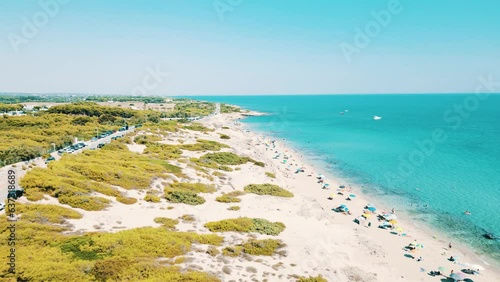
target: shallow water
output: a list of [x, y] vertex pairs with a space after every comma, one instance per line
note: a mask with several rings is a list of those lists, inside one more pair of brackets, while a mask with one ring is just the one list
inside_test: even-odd
[[[365, 193], [373, 195], [399, 209], [403, 209], [414, 218], [424, 222], [468, 244], [477, 251], [487, 254], [500, 262], [500, 241], [488, 240], [481, 236], [486, 232], [500, 235], [500, 134], [500, 95], [491, 95], [482, 101], [472, 94], [447, 95], [364, 95], [280, 96], [222, 96], [196, 97], [203, 100], [222, 102], [238, 105], [248, 109], [271, 113], [267, 116], [246, 118], [244, 122], [255, 128], [291, 142], [305, 154], [323, 164], [324, 168], [338, 174], [354, 183], [364, 184]], [[465, 210], [471, 211], [471, 215], [464, 215]], [[375, 115], [383, 118], [374, 120]]]

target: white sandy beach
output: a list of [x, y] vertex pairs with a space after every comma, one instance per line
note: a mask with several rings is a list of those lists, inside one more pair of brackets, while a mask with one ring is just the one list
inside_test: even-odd
[[[120, 189], [129, 196], [140, 200], [134, 205], [126, 205], [115, 202], [104, 211], [92, 212], [76, 209], [85, 216], [81, 219], [68, 221], [73, 225], [73, 232], [106, 231], [112, 232], [146, 226], [161, 226], [153, 221], [155, 217], [177, 218], [188, 213], [197, 219], [193, 222], [182, 222], [177, 225], [177, 230], [210, 233], [203, 225], [207, 222], [238, 217], [251, 217], [283, 222], [286, 226], [285, 230], [277, 236], [229, 232], [220, 234], [226, 239], [223, 247], [240, 243], [251, 237], [280, 239], [286, 244], [284, 256], [239, 257], [235, 258], [220, 255], [213, 257], [206, 253], [206, 246], [196, 246], [186, 257], [186, 261], [181, 265], [187, 268], [198, 269], [215, 274], [223, 281], [264, 281], [295, 281], [292, 275], [313, 276], [320, 274], [329, 281], [440, 281], [446, 277], [427, 275], [431, 271], [437, 271], [439, 267], [445, 267], [443, 274], [449, 275], [451, 270], [458, 272], [464, 268], [481, 268], [479, 275], [466, 275], [474, 281], [498, 281], [499, 272], [464, 247], [454, 244], [452, 250], [448, 248], [449, 239], [437, 237], [413, 223], [405, 220], [405, 216], [396, 211], [398, 225], [407, 236], [394, 235], [388, 230], [377, 228], [379, 224], [375, 215], [369, 218], [372, 227], [354, 223], [354, 219], [362, 214], [364, 206], [371, 202], [378, 208], [377, 213], [386, 210], [390, 212], [391, 207], [386, 207], [362, 195], [358, 187], [353, 186], [352, 191], [337, 196], [337, 186], [350, 184], [309, 165], [300, 158], [300, 154], [286, 147], [284, 140], [276, 140], [272, 146], [272, 138], [248, 131], [238, 120], [242, 114], [222, 114], [200, 120], [204, 125], [216, 129], [208, 134], [192, 131], [184, 131], [170, 135], [162, 142], [174, 144], [181, 140], [187, 143], [194, 143], [196, 138], [212, 140], [230, 145], [229, 151], [267, 163], [264, 168], [249, 163], [232, 172], [223, 172], [226, 176], [216, 177], [213, 182], [183, 162], [171, 162], [182, 167], [189, 180], [177, 179], [183, 181], [217, 184], [218, 191], [211, 194], [202, 194], [206, 201], [204, 205], [194, 206], [182, 204], [171, 204], [162, 199], [160, 203], [151, 203], [141, 200], [147, 192]], [[223, 193], [242, 189], [246, 184], [275, 183], [294, 193], [294, 198], [285, 198], [248, 194], [241, 196], [242, 202], [229, 204], [216, 202], [215, 198]], [[415, 240], [425, 246], [416, 253], [410, 253], [402, 249]], [[345, 215], [331, 210], [341, 204], [346, 204], [353, 215]], [[157, 179], [150, 187], [161, 192], [163, 182], [173, 182], [173, 179]], [[323, 189], [317, 178], [318, 173], [324, 173], [326, 182], [330, 184], [329, 189]], [[182, 158], [198, 157], [205, 153], [184, 151]], [[129, 149], [140, 153], [145, 147], [141, 145], [129, 145]], [[218, 133], [228, 134], [232, 139], [221, 140]], [[351, 201], [344, 200], [350, 192], [357, 194]], [[405, 254], [423, 258], [422, 262], [404, 256]], [[231, 211], [226, 208], [236, 205], [242, 208], [238, 211]], [[56, 199], [46, 198], [42, 203], [57, 203]], [[276, 178], [266, 177], [265, 172], [275, 173]], [[305, 172], [295, 173], [298, 167], [304, 167]], [[446, 260], [451, 256], [458, 258], [456, 262]], [[285, 165], [282, 158], [288, 155], [288, 160]], [[279, 159], [274, 158], [277, 154], [281, 154]], [[336, 196], [331, 200], [327, 199], [332, 195]], [[225, 125], [230, 129], [221, 129]]]

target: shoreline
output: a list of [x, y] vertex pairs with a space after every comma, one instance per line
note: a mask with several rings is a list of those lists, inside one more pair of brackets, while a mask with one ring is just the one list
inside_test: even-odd
[[[437, 248], [442, 248], [441, 252], [442, 263], [436, 264], [435, 271], [442, 264], [446, 264], [446, 255], [458, 253], [460, 260], [474, 261], [470, 265], [475, 265], [480, 264], [494, 277], [498, 277], [500, 272], [495, 261], [486, 254], [480, 254], [471, 246], [461, 244], [453, 243], [454, 247], [447, 253], [447, 248], [448, 242], [453, 242], [453, 238], [436, 228], [424, 222], [411, 220], [411, 215], [402, 211], [398, 211], [400, 225], [405, 226], [404, 230], [409, 233], [414, 234], [412, 238], [417, 237], [419, 241], [429, 241], [424, 245], [432, 245]], [[322, 167], [316, 162], [303, 155], [299, 156], [298, 148], [295, 148], [289, 141], [284, 138], [278, 141], [278, 137], [274, 137], [270, 134], [251, 127], [239, 120], [244, 119], [248, 116], [236, 112], [231, 114], [225, 114], [229, 122], [233, 124], [236, 122], [239, 123], [238, 130], [243, 131], [248, 135], [252, 135], [257, 138], [264, 139], [276, 139], [277, 142], [282, 143], [283, 148], [293, 155], [295, 161], [307, 167], [306, 171], [311, 170], [317, 174], [320, 173], [324, 174], [329, 183], [334, 187], [348, 183], [347, 179], [331, 174], [326, 168]], [[362, 196], [355, 199], [359, 202], [361, 201], [372, 204], [389, 209], [383, 200], [368, 194], [356, 183], [352, 183], [353, 192]], [[316, 199], [325, 212], [334, 207], [333, 201], [330, 204], [321, 199]], [[359, 226], [350, 221], [351, 228], [356, 228]], [[479, 281], [479, 276], [473, 277], [474, 281]], [[320, 186], [313, 188], [318, 190], [322, 190]], [[468, 264], [464, 264], [462, 268], [467, 268]], [[353, 213], [353, 218], [358, 214]], [[341, 203], [347, 203], [343, 199]], [[334, 190], [332, 187], [329, 192]], [[380, 230], [381, 234], [385, 231]]]
[[[385, 210], [390, 210], [389, 206], [384, 199], [375, 195], [371, 195], [365, 192], [363, 186], [365, 185], [369, 185], [369, 183], [361, 184], [342, 176], [337, 175], [333, 172], [328, 172], [329, 168], [324, 167], [320, 164], [320, 160], [315, 161], [310, 159], [305, 155], [302, 159], [304, 164], [310, 164], [309, 166], [326, 175], [328, 179], [336, 179], [341, 183], [345, 184], [348, 183], [353, 183], [349, 186], [355, 187], [358, 192], [363, 195], [363, 198], [369, 202], [375, 204], [375, 206], [384, 206]], [[455, 239], [444, 231], [428, 223], [419, 220], [403, 209], [398, 209], [398, 214], [404, 217], [398, 217], [398, 221], [403, 222], [407, 225], [411, 225], [420, 230], [424, 233], [433, 237], [435, 237], [446, 246], [450, 242], [454, 242]], [[481, 261], [485, 265], [495, 268], [500, 274], [500, 262], [496, 261], [485, 253], [481, 253], [472, 246], [467, 244], [460, 244], [460, 247], [453, 247], [460, 250], [469, 256]], [[297, 154], [300, 149], [293, 147], [292, 143], [285, 139], [282, 139], [288, 142], [285, 146], [291, 149]], [[257, 132], [260, 132], [256, 129], [253, 129]]]

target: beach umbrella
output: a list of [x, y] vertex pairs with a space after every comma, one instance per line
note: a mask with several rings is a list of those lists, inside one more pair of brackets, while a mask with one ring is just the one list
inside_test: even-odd
[[330, 185], [327, 183], [325, 183], [324, 186], [327, 187]]
[[446, 270], [446, 267], [441, 266], [437, 268], [439, 269], [438, 270], [441, 272], [446, 272], [447, 268]]
[[344, 204], [342, 204], [338, 207], [343, 208], [345, 208], [348, 207]]
[[340, 185], [339, 188], [344, 189], [346, 187], [344, 185]]
[[376, 208], [371, 206], [370, 206], [366, 209], [369, 210], [371, 212], [375, 212], [376, 210]]
[[397, 221], [395, 220], [390, 220], [389, 223], [393, 224], [391, 225], [396, 225], [397, 223]]
[[364, 213], [366, 214], [361, 215], [366, 218], [371, 217], [371, 214], [370, 214]]
[[324, 175], [323, 174], [319, 174], [318, 177], [319, 178], [324, 178]]
[[450, 278], [455, 279], [453, 280], [457, 281], [465, 279], [465, 275], [463, 273], [459, 272], [455, 273], [450, 274]]
[[399, 232], [402, 232], [404, 230], [400, 227], [398, 227], [395, 229]]
[[349, 197], [354, 198], [357, 196], [354, 194], [350, 194]]

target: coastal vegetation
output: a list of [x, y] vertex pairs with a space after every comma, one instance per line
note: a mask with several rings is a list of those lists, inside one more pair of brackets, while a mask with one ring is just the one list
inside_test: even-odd
[[235, 246], [229, 246], [222, 249], [223, 256], [224, 255], [233, 257], [238, 256], [243, 253], [251, 255], [264, 256], [271, 256], [276, 253], [276, 249], [277, 250], [286, 246], [287, 245], [276, 239], [267, 239], [261, 240], [251, 239], [246, 242]]
[[230, 171], [234, 170], [229, 165], [238, 165], [245, 164], [251, 162], [259, 166], [263, 166], [263, 163], [254, 160], [248, 157], [242, 157], [230, 152], [217, 152], [213, 153], [208, 153], [204, 155], [199, 158], [191, 158], [192, 162], [200, 166], [215, 169], [226, 171]]
[[170, 230], [175, 230], [175, 226], [180, 222], [177, 220], [164, 217], [158, 217], [154, 219], [154, 222], [163, 225], [161, 226]]
[[[35, 220], [24, 220], [33, 208], [26, 208], [23, 213], [23, 218], [16, 223], [16, 256], [19, 261], [29, 261], [29, 263], [22, 263], [16, 264], [16, 273], [12, 274], [8, 272], [9, 265], [5, 264], [0, 265], [0, 278], [4, 280], [33, 281], [126, 281], [150, 280], [165, 281], [220, 281], [209, 274], [190, 270], [182, 271], [177, 267], [170, 267], [156, 263], [159, 257], [174, 258], [188, 253], [194, 244], [205, 244], [211, 246], [221, 246], [223, 238], [214, 234], [203, 235], [189, 232], [175, 232], [163, 227], [157, 228], [141, 228], [113, 233], [89, 233], [81, 236], [75, 235], [64, 235], [65, 227], [54, 225], [58, 220], [47, 221]], [[9, 223], [3, 214], [0, 218], [0, 232], [3, 237], [7, 235]], [[40, 214], [46, 218], [51, 218], [54, 211], [41, 208]], [[0, 251], [8, 253], [9, 247], [7, 241], [0, 243]]]
[[35, 115], [13, 116], [8, 116], [0, 117], [0, 130], [2, 133], [0, 136], [0, 166], [6, 165], [22, 161], [27, 161], [43, 155], [55, 149], [59, 149], [71, 144], [76, 136], [80, 139], [89, 139], [95, 136], [96, 132], [96, 127], [103, 131], [111, 130], [118, 127], [108, 124], [101, 124], [97, 117], [89, 117], [85, 123], [79, 122], [75, 123], [74, 120], [82, 120], [72, 116], [61, 114], [53, 114], [44, 112]]
[[320, 275], [313, 277], [312, 276], [306, 277], [299, 277], [297, 281], [298, 282], [328, 282], [328, 280], [327, 280]]
[[44, 223], [63, 224], [68, 219], [79, 219], [83, 216], [78, 212], [72, 209], [56, 205], [46, 204], [24, 204], [16, 203], [16, 210], [21, 216], [23, 221], [35, 223]]
[[238, 107], [222, 103], [221, 105], [220, 103], [220, 112], [222, 113], [226, 113], [241, 112], [241, 109]]
[[[182, 125], [176, 121], [160, 120], [167, 117], [167, 113], [148, 110], [135, 110], [118, 107], [102, 106], [92, 102], [85, 102], [81, 101], [76, 103], [56, 105], [45, 111], [36, 111], [20, 116], [11, 116], [3, 115], [0, 119], [0, 129], [3, 133], [0, 137], [0, 166], [23, 161], [27, 161], [72, 144], [76, 136], [80, 140], [88, 140], [96, 136], [98, 132], [117, 130], [121, 127], [129, 125], [142, 125], [152, 133], [177, 131], [181, 128], [205, 132], [214, 131], [196, 123], [191, 123], [187, 125]], [[214, 107], [212, 103], [198, 102], [186, 100], [179, 106], [175, 113], [169, 113], [168, 115], [180, 114], [189, 117], [194, 115], [198, 116], [210, 114]], [[22, 110], [23, 104], [0, 104], [0, 113], [12, 110]], [[160, 140], [158, 136], [148, 136], [138, 136], [135, 143], [142, 144]], [[12, 101], [11, 96], [7, 101]]]
[[238, 206], [231, 206], [227, 209], [231, 211], [236, 211], [240, 210], [240, 207]]
[[159, 203], [161, 200], [161, 198], [155, 195], [151, 194], [147, 194], [144, 198], [144, 201], [155, 203]]
[[273, 184], [269, 184], [265, 183], [267, 184], [250, 184], [244, 187], [244, 191], [249, 193], [253, 193], [259, 195], [268, 195], [282, 197], [294, 197], [293, 193], [289, 192], [289, 191], [282, 188], [277, 185]]
[[265, 175], [271, 178], [276, 178], [276, 175], [273, 173], [269, 172], [265, 172]]
[[285, 228], [284, 224], [280, 222], [271, 222], [265, 219], [258, 218], [254, 218], [240, 217], [242, 218], [227, 219], [213, 222], [209, 222], [205, 224], [206, 228], [213, 232], [226, 232], [230, 231], [241, 232], [256, 232], [262, 234], [275, 236], [282, 232]]
[[163, 197], [168, 201], [172, 203], [182, 203], [190, 205], [199, 205], [205, 203], [205, 199], [198, 195], [198, 193], [212, 193], [216, 191], [215, 185], [211, 185], [199, 183], [192, 183], [174, 182], [165, 187], [164, 190], [165, 193]]
[[[121, 193], [111, 186], [119, 186], [126, 189], [148, 189], [154, 177], [161, 177], [170, 174], [181, 174], [181, 169], [162, 160], [148, 157], [129, 151], [125, 146], [119, 143], [111, 143], [99, 150], [90, 151], [88, 150], [76, 155], [66, 155], [58, 161], [49, 163], [48, 168], [35, 168], [29, 171], [21, 180], [20, 184], [25, 189], [27, 198], [31, 200], [40, 200], [40, 193], [47, 194], [58, 199], [60, 203], [68, 204], [73, 207], [82, 208], [88, 210], [99, 210], [105, 208], [110, 202], [105, 198], [89, 195], [93, 193], [99, 193], [107, 196], [122, 197]], [[126, 203], [134, 200], [126, 200], [122, 198]]]
[[216, 201], [224, 203], [234, 203], [241, 202], [241, 199], [237, 197], [245, 194], [245, 192], [241, 191], [233, 191], [222, 195], [218, 197], [216, 197]]

